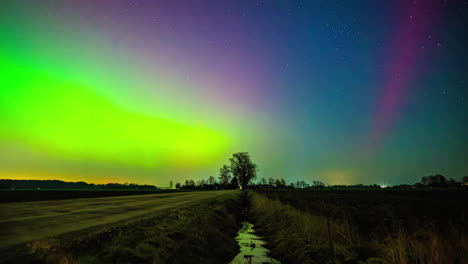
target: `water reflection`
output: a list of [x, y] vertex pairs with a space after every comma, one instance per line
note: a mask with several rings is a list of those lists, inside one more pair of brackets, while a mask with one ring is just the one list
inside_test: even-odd
[[269, 250], [262, 246], [266, 243], [260, 237], [254, 234], [253, 224], [244, 221], [241, 228], [238, 233], [238, 236], [235, 238], [241, 248], [240, 249], [240, 253], [229, 263], [234, 264], [248, 263], [257, 264], [265, 264], [269, 263], [274, 264], [280, 264], [280, 262], [268, 256]]

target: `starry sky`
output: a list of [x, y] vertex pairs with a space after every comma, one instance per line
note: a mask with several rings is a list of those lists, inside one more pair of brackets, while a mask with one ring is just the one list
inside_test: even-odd
[[169, 180], [202, 179], [215, 174], [234, 152], [247, 151], [260, 168], [259, 177], [285, 178], [287, 182], [321, 180], [328, 184], [389, 184], [414, 183], [427, 174], [438, 173], [457, 179], [468, 174], [468, 37], [466, 33], [468, 2], [459, 0], [334, 1], [154, 0], [38, 0], [8, 0], [0, 2], [0, 179], [54, 179], [100, 183], [115, 182], [131, 182], [167, 186]]

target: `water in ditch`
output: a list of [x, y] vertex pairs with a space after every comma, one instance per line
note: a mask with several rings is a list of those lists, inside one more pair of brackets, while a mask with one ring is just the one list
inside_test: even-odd
[[241, 264], [245, 263], [260, 264], [268, 264], [266, 263], [275, 264], [280, 264], [280, 262], [268, 256], [269, 250], [263, 247], [265, 243], [262, 238], [254, 234], [253, 224], [247, 222], [243, 222], [241, 229], [238, 231], [238, 235], [235, 239], [240, 247], [240, 251], [238, 255], [229, 263], [234, 264]]

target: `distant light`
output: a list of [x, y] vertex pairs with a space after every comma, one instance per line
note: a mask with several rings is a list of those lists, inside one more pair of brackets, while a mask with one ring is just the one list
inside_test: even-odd
[[387, 188], [389, 186], [383, 185], [379, 186], [382, 188]]

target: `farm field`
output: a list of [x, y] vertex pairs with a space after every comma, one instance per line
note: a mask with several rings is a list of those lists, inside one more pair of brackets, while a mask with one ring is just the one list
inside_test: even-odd
[[228, 191], [214, 191], [210, 192], [190, 192], [143, 195], [122, 196], [99, 198], [89, 198], [32, 202], [6, 203], [0, 204], [0, 226], [0, 249], [1, 249], [35, 240], [47, 238], [98, 226], [108, 225], [127, 220], [144, 217], [162, 210], [179, 207], [186, 204], [199, 202], [203, 200], [210, 199], [230, 192]]
[[326, 1], [245, 0], [241, 1], [145, 0], [52, 0], [42, 1], [0, 0], [0, 264], [404, 264], [468, 264], [468, 0]]
[[468, 193], [463, 190], [413, 190], [401, 191], [385, 190], [363, 191], [305, 191], [301, 190], [289, 191], [270, 191], [252, 192], [252, 219], [260, 227], [259, 232], [265, 236], [274, 257], [285, 263], [319, 263], [333, 260], [338, 263], [355, 263], [360, 261], [364, 263], [464, 263], [468, 254], [468, 234], [465, 202], [468, 197]]
[[61, 190], [51, 190], [43, 189], [39, 190], [35, 189], [33, 190], [0, 190], [0, 203], [15, 202], [25, 202], [36, 201], [57, 200], [83, 198], [112, 197], [110, 196], [123, 196], [134, 195], [151, 194], [174, 193], [180, 190], [157, 189], [147, 190], [118, 190], [120, 189], [112, 190], [69, 190], [65, 189]]
[[322, 191], [287, 191], [265, 192], [267, 198], [277, 199], [296, 208], [313, 214], [324, 215], [353, 222], [360, 232], [371, 235], [379, 231], [383, 228], [388, 231], [402, 227], [406, 229], [413, 230], [425, 225], [431, 225], [440, 229], [455, 225], [462, 228], [468, 221], [467, 210], [465, 204], [468, 199], [468, 191], [458, 189], [452, 190], [436, 189], [434, 190], [384, 190]]

